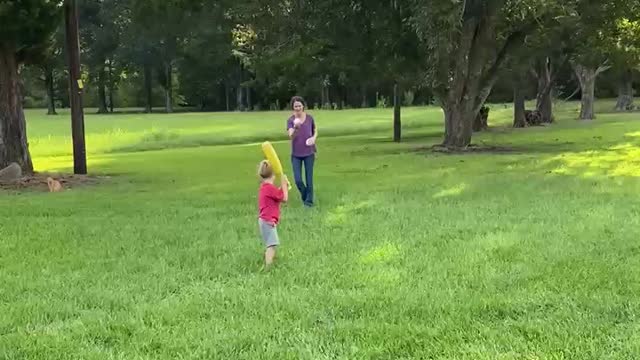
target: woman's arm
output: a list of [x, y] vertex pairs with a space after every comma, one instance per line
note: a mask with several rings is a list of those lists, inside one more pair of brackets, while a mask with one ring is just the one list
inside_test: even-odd
[[288, 134], [290, 139], [292, 139], [296, 136], [300, 126], [300, 124], [296, 124], [294, 120], [293, 119], [289, 119], [288, 122]]

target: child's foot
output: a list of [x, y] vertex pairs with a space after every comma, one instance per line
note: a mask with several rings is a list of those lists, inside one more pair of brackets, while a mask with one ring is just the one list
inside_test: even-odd
[[273, 267], [273, 264], [264, 264], [261, 269], [261, 272], [267, 273], [271, 271]]

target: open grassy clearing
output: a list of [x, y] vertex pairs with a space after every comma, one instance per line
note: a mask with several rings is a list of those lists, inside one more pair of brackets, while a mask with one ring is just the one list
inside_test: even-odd
[[[506, 359], [616, 359], [640, 357], [640, 299], [640, 114], [602, 114], [596, 122], [574, 122], [576, 104], [562, 104], [554, 126], [514, 130], [509, 128], [511, 109], [496, 105], [489, 120], [494, 129], [475, 138], [475, 142], [509, 147], [515, 151], [497, 154], [443, 155], [414, 149], [438, 142], [442, 127], [438, 108], [405, 109], [406, 143], [389, 143], [391, 109], [338, 112], [314, 112], [321, 130], [316, 168], [317, 209], [304, 209], [296, 197], [284, 210], [278, 266], [269, 274], [260, 273], [261, 250], [255, 217], [255, 167], [261, 155], [257, 142], [282, 138], [286, 113], [137, 115], [86, 116], [90, 171], [116, 176], [103, 186], [74, 189], [61, 194], [32, 193], [0, 195], [0, 327], [0, 356], [10, 359], [164, 359], [187, 358], [264, 359], [388, 359], [407, 358]], [[28, 112], [29, 131], [36, 170], [68, 170], [71, 166], [68, 117], [53, 119]], [[276, 145], [286, 169], [290, 169], [286, 141]], [[193, 147], [231, 142], [235, 145]]]

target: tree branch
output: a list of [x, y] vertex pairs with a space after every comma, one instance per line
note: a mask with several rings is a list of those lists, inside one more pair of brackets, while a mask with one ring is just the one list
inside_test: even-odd
[[610, 69], [612, 66], [608, 64], [610, 62], [607, 60], [605, 60], [597, 69], [595, 73], [595, 77], [596, 76]]
[[563, 101], [566, 102], [568, 101], [574, 96], [581, 90], [581, 86], [578, 86], [573, 93], [564, 99]]
[[513, 32], [508, 36], [490, 68], [483, 77], [479, 93], [474, 108], [474, 112], [478, 112], [484, 104], [490, 93], [492, 88], [496, 81], [501, 67], [505, 61], [508, 54], [512, 52], [517, 47], [522, 45], [527, 35], [533, 30], [535, 23], [532, 22], [528, 24], [520, 30]]

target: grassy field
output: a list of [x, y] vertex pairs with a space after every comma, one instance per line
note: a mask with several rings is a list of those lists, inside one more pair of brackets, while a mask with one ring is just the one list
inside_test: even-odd
[[[415, 149], [441, 141], [442, 113], [436, 108], [404, 109], [405, 143], [390, 143], [392, 109], [314, 112], [320, 131], [316, 169], [316, 208], [306, 210], [296, 196], [283, 210], [280, 253], [274, 271], [261, 273], [262, 250], [257, 232], [255, 168], [261, 157], [259, 142], [283, 140], [286, 113], [217, 114], [212, 113], [86, 116], [89, 171], [113, 176], [101, 186], [78, 188], [61, 193], [0, 194], [0, 359], [604, 359], [640, 358], [640, 114], [602, 114], [593, 122], [575, 122], [577, 104], [560, 104], [554, 126], [516, 130], [509, 128], [511, 108], [495, 104], [490, 117], [491, 130], [475, 137], [474, 142], [509, 147], [514, 151], [495, 154], [443, 155]], [[34, 163], [38, 171], [68, 171], [72, 167], [69, 116], [45, 117], [40, 109], [26, 113]], [[287, 142], [275, 143], [286, 170], [290, 170]], [[611, 109], [611, 102], [600, 102], [599, 110]]]

